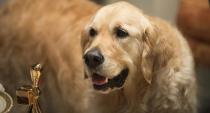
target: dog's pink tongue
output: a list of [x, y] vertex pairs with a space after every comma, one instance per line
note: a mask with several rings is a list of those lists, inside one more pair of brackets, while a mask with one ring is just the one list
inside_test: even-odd
[[92, 80], [93, 84], [100, 85], [102, 85], [106, 83], [107, 82], [106, 77], [101, 76], [96, 74], [95, 74], [92, 76]]

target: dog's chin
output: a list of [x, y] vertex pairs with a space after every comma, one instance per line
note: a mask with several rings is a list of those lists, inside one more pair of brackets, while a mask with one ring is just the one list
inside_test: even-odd
[[97, 73], [93, 73], [91, 76], [93, 86], [94, 90], [95, 90], [103, 94], [106, 94], [117, 89], [118, 89], [122, 88], [126, 80], [129, 73], [129, 69], [127, 68], [123, 69], [121, 72], [120, 71], [118, 75], [114, 75], [116, 76], [112, 78], [108, 78], [104, 76]]

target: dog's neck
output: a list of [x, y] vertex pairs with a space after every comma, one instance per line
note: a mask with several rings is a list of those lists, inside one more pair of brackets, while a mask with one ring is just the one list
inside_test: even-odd
[[[142, 75], [142, 74], [138, 73], [141, 75], [135, 74], [133, 78], [129, 81], [127, 82], [131, 82], [126, 85], [128, 86], [125, 86], [124, 90], [124, 94], [128, 104], [129, 108], [128, 107], [129, 112], [133, 112], [142, 111], [142, 107], [141, 106], [143, 102], [144, 104], [144, 100], [145, 94], [148, 90], [149, 89], [149, 85], [146, 81]], [[136, 109], [137, 108], [139, 109]]]
[[[148, 89], [148, 84], [141, 75], [134, 75], [134, 77], [128, 80], [125, 87], [121, 89], [114, 91], [108, 94], [96, 94], [94, 98], [95, 101], [96, 99], [96, 105], [98, 110], [101, 110], [96, 112], [104, 113], [122, 113], [131, 112], [142, 111], [141, 108], [141, 103], [143, 103], [143, 99], [145, 94]], [[138, 108], [140, 109], [135, 109]]]

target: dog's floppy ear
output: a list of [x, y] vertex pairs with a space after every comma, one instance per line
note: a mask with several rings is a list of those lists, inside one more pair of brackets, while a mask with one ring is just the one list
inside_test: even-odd
[[153, 50], [154, 48], [156, 34], [154, 30], [152, 29], [146, 29], [144, 33], [142, 39], [143, 37], [143, 48], [141, 63], [142, 73], [144, 77], [145, 80], [150, 84], [151, 84], [153, 76], [152, 73], [153, 75], [153, 71], [155, 59], [155, 54]]

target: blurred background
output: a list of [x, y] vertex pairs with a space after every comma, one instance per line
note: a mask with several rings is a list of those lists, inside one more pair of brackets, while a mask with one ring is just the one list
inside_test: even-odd
[[[140, 8], [146, 13], [150, 15], [157, 16], [168, 21], [175, 26], [177, 26], [187, 38], [190, 44], [193, 49], [192, 50], [194, 54], [196, 63], [196, 68], [199, 87], [199, 113], [210, 113], [210, 87], [209, 89], [210, 83], [210, 13], [209, 4], [208, 0], [127, 0], [127, 1]], [[92, 0], [100, 4], [105, 5], [113, 2], [120, 1], [118, 0]], [[0, 0], [0, 4], [4, 4], [5, 0]]]

